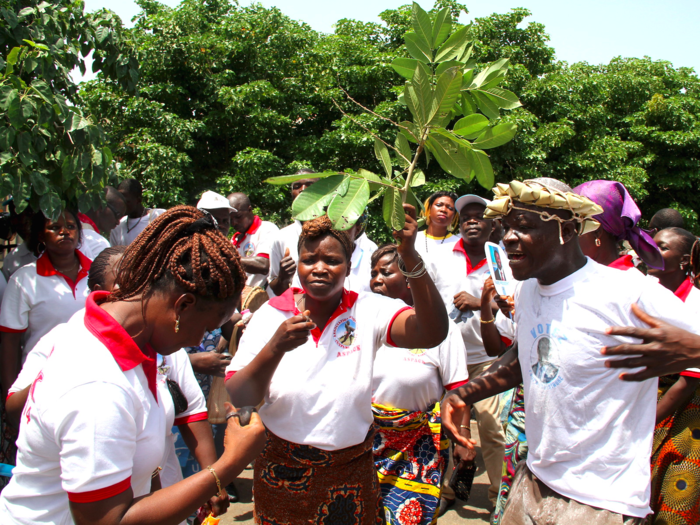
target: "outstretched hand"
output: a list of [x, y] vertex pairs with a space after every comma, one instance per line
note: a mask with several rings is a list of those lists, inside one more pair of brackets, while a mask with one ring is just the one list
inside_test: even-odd
[[441, 423], [443, 428], [451, 439], [469, 451], [469, 454], [475, 454], [476, 441], [462, 435], [459, 431], [457, 422], [463, 421], [468, 408], [464, 401], [454, 392], [448, 392], [441, 404]]
[[404, 203], [403, 207], [405, 214], [405, 223], [403, 229], [398, 231], [393, 231], [392, 234], [398, 245], [397, 249], [400, 256], [404, 259], [406, 255], [412, 255], [415, 251], [415, 238], [417, 233], [418, 227], [416, 219], [416, 211], [414, 206]]
[[644, 342], [635, 344], [627, 343], [611, 347], [604, 347], [600, 353], [607, 356], [630, 356], [623, 359], [605, 361], [608, 368], [634, 368], [645, 367], [641, 371], [633, 373], [622, 372], [619, 378], [626, 381], [641, 381], [651, 378], [670, 374], [679, 373], [688, 368], [700, 367], [700, 336], [693, 334], [659, 319], [649, 315], [635, 303], [632, 307], [633, 313], [650, 328], [630, 327], [611, 327], [606, 330], [607, 334], [632, 337], [640, 339]]

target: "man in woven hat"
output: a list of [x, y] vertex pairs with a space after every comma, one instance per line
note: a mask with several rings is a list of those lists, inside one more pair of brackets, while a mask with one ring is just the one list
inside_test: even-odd
[[641, 524], [650, 512], [650, 453], [655, 419], [656, 381], [623, 382], [615, 369], [607, 366], [600, 349], [631, 340], [607, 334], [609, 325], [645, 327], [630, 306], [636, 303], [653, 316], [695, 333], [699, 331], [675, 295], [632, 272], [623, 272], [600, 265], [582, 254], [577, 237], [598, 227], [593, 217], [603, 210], [587, 198], [573, 194], [569, 187], [551, 178], [497, 185], [494, 198], [484, 216], [503, 219], [505, 234], [503, 240], [514, 278], [520, 281], [514, 295], [516, 332], [514, 347], [491, 366], [488, 371], [448, 395], [443, 404], [443, 426], [466, 448], [474, 443], [460, 436], [457, 428], [467, 405], [524, 383], [526, 427], [529, 449], [528, 461], [519, 463], [502, 519], [501, 525], [552, 523], [547, 516], [556, 516], [556, 523]]

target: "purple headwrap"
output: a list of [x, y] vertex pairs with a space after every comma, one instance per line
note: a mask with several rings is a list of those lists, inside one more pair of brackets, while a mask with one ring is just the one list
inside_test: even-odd
[[664, 269], [663, 259], [658, 247], [648, 233], [636, 225], [641, 217], [641, 212], [624, 185], [616, 181], [594, 180], [585, 183], [574, 188], [574, 193], [585, 196], [603, 208], [604, 213], [594, 217], [601, 225], [603, 229], [620, 240], [627, 240], [640, 258], [651, 268]]

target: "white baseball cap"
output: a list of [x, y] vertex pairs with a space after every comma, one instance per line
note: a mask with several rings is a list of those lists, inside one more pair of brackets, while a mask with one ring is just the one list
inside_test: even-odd
[[226, 209], [230, 212], [237, 212], [238, 210], [232, 207], [226, 197], [212, 191], [205, 191], [195, 207], [201, 210], [205, 210]]
[[460, 196], [455, 203], [455, 208], [458, 214], [468, 204], [476, 203], [484, 206], [485, 207], [492, 203], [492, 202], [477, 195], [471, 194]]

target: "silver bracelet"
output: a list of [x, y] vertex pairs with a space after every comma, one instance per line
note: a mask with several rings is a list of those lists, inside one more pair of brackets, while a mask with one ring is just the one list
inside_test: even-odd
[[398, 260], [398, 265], [399, 269], [404, 276], [408, 278], [419, 278], [426, 274], [427, 272], [424, 261], [420, 255], [418, 255], [420, 260], [418, 264], [414, 268], [411, 272], [406, 271], [405, 263], [400, 256]]

